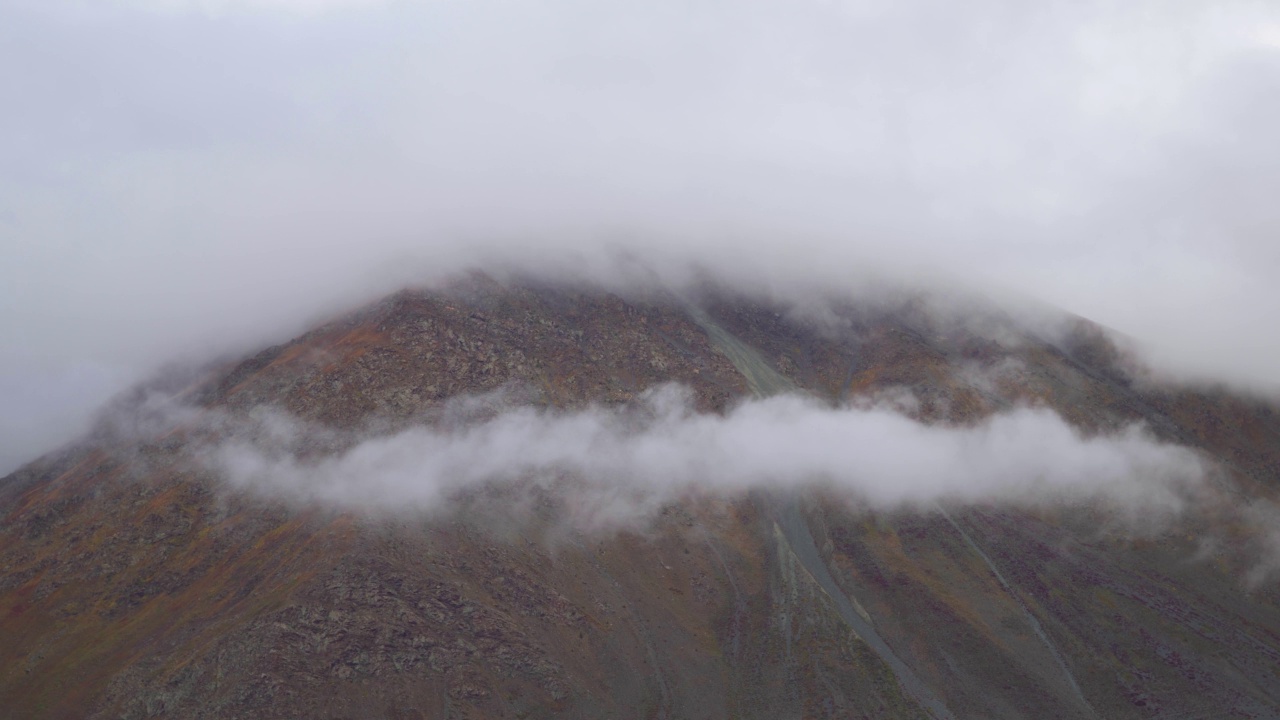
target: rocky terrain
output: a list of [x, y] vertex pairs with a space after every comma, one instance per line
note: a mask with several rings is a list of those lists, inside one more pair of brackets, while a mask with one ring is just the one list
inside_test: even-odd
[[[95, 433], [0, 480], [0, 716], [14, 718], [1033, 718], [1280, 718], [1280, 583], [1266, 571], [1265, 538], [1248, 518], [1280, 493], [1280, 416], [1274, 406], [1220, 390], [1169, 387], [1138, 380], [1101, 330], [1081, 321], [1051, 341], [1008, 323], [996, 334], [977, 323], [941, 323], [909, 304], [889, 310], [837, 304], [826, 321], [774, 303], [713, 290], [691, 298], [491, 280], [478, 275], [437, 291], [407, 291], [245, 359], [166, 379], [121, 401]], [[556, 497], [517, 523], [494, 518], [501, 492], [484, 490], [449, 514], [384, 516], [233, 491], [190, 459], [193, 425], [120, 424], [157, 392], [206, 414], [243, 414], [265, 405], [334, 429], [403, 428], [459, 396], [516, 388], [524, 402], [554, 408], [625, 404], [656, 385], [674, 382], [689, 388], [699, 411], [722, 412], [748, 396], [801, 391], [835, 405], [910, 392], [914, 416], [931, 423], [966, 424], [1017, 404], [1047, 405], [1087, 433], [1141, 422], [1162, 440], [1194, 448], [1216, 461], [1217, 499], [1177, 522], [1138, 527], [1095, 506], [1016, 507], [997, 504], [876, 513], [831, 493], [710, 495], [670, 504], [643, 526], [597, 531], [566, 529], [556, 521]]]

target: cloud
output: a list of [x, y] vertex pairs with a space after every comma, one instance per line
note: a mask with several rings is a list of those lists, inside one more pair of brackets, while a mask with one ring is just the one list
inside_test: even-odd
[[444, 420], [371, 437], [347, 437], [260, 407], [252, 421], [225, 421], [198, 454], [202, 463], [236, 489], [278, 498], [380, 512], [437, 512], [456, 508], [465, 495], [492, 487], [544, 492], [562, 498], [571, 521], [589, 529], [642, 524], [666, 503], [695, 493], [737, 494], [755, 490], [780, 491], [819, 487], [871, 508], [931, 507], [933, 503], [1002, 502], [1035, 505], [1100, 501], [1150, 516], [1178, 512], [1189, 491], [1198, 487], [1207, 470], [1199, 456], [1188, 449], [1156, 442], [1137, 425], [1109, 435], [1084, 436], [1050, 410], [1019, 407], [967, 428], [925, 425], [886, 407], [835, 408], [795, 395], [746, 402], [723, 415], [696, 413], [686, 390], [670, 385], [651, 392], [629, 407], [564, 411], [494, 405], [467, 420], [446, 414]]
[[[367, 7], [388, 2], [390, 0], [108, 0], [104, 3], [86, 3], [79, 0], [63, 0], [53, 3], [53, 10], [82, 17], [86, 14], [94, 15], [93, 5], [105, 6], [110, 10], [112, 6], [129, 10], [167, 15], [192, 14], [215, 18], [238, 14], [262, 13], [309, 18], [325, 13]], [[19, 5], [26, 0], [13, 0]]]
[[1254, 547], [1251, 548], [1255, 560], [1246, 573], [1245, 580], [1246, 587], [1253, 590], [1280, 576], [1280, 506], [1260, 498], [1245, 508], [1242, 512], [1247, 535]]
[[[46, 445], [65, 439], [109, 390], [105, 385], [75, 400], [59, 389], [90, 375], [122, 388], [176, 354], [200, 358], [277, 342], [324, 316], [394, 289], [472, 265], [502, 261], [549, 271], [605, 272], [618, 252], [642, 260], [665, 276], [699, 263], [753, 289], [838, 285], [879, 272], [931, 285], [943, 278], [1033, 295], [1133, 334], [1178, 373], [1275, 390], [1279, 346], [1275, 190], [1280, 184], [1280, 54], [1271, 40], [1280, 10], [1262, 3], [1050, 2], [1030, 6], [991, 0], [957, 6], [940, 0], [819, 2], [490, 0], [419, 2], [16, 2], [0, 5], [0, 89], [10, 110], [0, 117], [0, 385], [40, 384], [0, 405], [3, 423], [49, 427]], [[0, 469], [32, 456], [39, 442], [0, 440]]]

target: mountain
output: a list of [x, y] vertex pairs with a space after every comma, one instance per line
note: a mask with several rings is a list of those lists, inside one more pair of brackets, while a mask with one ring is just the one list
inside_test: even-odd
[[[989, 310], [945, 323], [921, 303], [832, 303], [818, 313], [714, 288], [685, 296], [472, 276], [441, 289], [406, 291], [245, 359], [163, 377], [119, 400], [89, 437], [0, 479], [0, 716], [17, 718], [912, 718], [1280, 718], [1280, 593], [1269, 569], [1265, 514], [1280, 491], [1280, 418], [1274, 405], [1221, 390], [1160, 385], [1133, 370], [1102, 329], [1080, 320], [1050, 338]], [[695, 412], [723, 414], [751, 397], [797, 392], [833, 408], [909, 397], [902, 410], [930, 426], [964, 427], [1020, 405], [1052, 408], [1087, 437], [1139, 424], [1160, 441], [1192, 448], [1216, 468], [1198, 506], [1171, 520], [1133, 518], [1095, 502], [1026, 504], [997, 501], [874, 509], [829, 488], [702, 493], [663, 503], [641, 522], [589, 528], [562, 522], [573, 495], [512, 495], [501, 487], [469, 488], [444, 511], [372, 511], [229, 486], [199, 455], [268, 408], [332, 437], [301, 443], [311, 458], [341, 453], [357, 439], [437, 422], [460, 397], [560, 411], [631, 406], [668, 382], [686, 387]]]

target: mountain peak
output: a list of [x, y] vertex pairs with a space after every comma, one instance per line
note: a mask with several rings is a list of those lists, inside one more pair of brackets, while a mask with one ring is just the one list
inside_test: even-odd
[[[0, 483], [0, 633], [0, 705], [23, 717], [605, 717], [1148, 717], [1181, 714], [1265, 716], [1280, 708], [1275, 671], [1280, 655], [1280, 599], [1271, 583], [1245, 585], [1267, 536], [1252, 519], [1271, 505], [1280, 458], [1280, 417], [1266, 404], [1225, 394], [1135, 382], [1105, 331], [1082, 321], [1053, 343], [1009, 320], [950, 321], [915, 305], [887, 308], [849, 302], [802, 307], [705, 288], [689, 298], [473, 276], [438, 290], [407, 290], [246, 358], [159, 381], [104, 415], [98, 434], [15, 472]], [[964, 459], [1010, 436], [1013, 450], [1037, 441], [1024, 419], [1099, 457], [1148, 458], [1202, 457], [1215, 466], [1213, 482], [1188, 491], [1205, 505], [1156, 522], [1162, 508], [1094, 482], [1112, 466], [1098, 461], [1072, 476], [1057, 458], [1008, 451], [1044, 473]], [[417, 472], [441, 456], [462, 458], [444, 474], [478, 479], [372, 508], [362, 501], [390, 486], [378, 473]], [[299, 478], [292, 494], [236, 482], [220, 452], [240, 441], [260, 450], [246, 479], [287, 468]], [[901, 485], [953, 474], [963, 479], [933, 490], [873, 489], [866, 477], [891, 470]], [[876, 465], [876, 443], [921, 437], [896, 463]], [[795, 465], [783, 455], [801, 443], [830, 464]], [[449, 425], [450, 411], [469, 398], [494, 400]], [[638, 522], [614, 522], [602, 511], [640, 513]], [[1023, 491], [1063, 477], [1053, 492]], [[273, 432], [292, 432], [289, 441], [267, 446]], [[524, 436], [499, 433], [516, 422]]]

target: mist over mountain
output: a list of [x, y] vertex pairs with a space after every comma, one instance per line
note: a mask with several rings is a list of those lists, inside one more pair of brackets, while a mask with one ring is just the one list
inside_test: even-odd
[[1280, 12], [1266, 3], [860, 1], [289, 0], [0, 0], [0, 502], [0, 719], [13, 718], [1028, 718], [1280, 717], [1280, 247]]
[[1096, 325], [1066, 318], [1052, 335], [990, 308], [942, 315], [916, 297], [793, 302], [704, 283], [683, 294], [635, 283], [623, 294], [589, 284], [469, 274], [444, 285], [400, 292], [244, 357], [166, 371], [105, 407], [86, 436], [0, 480], [0, 633], [0, 705], [26, 717], [240, 717], [631, 716], [1142, 717], [1213, 712], [1264, 717], [1280, 708], [1274, 682], [1280, 637], [1276, 472], [1280, 464], [1280, 417], [1274, 404], [1225, 392], [1168, 385], [1146, 375]]
[[859, 285], [867, 275], [928, 287], [945, 282], [1035, 298], [1123, 331], [1144, 345], [1152, 363], [1179, 376], [1273, 393], [1278, 348], [1274, 195], [1280, 17], [1265, 3], [1040, 2], [1033, 8], [988, 1], [959, 8], [937, 2], [670, 3], [478, 2], [16, 1], [0, 6], [0, 84], [11, 110], [0, 121], [0, 319], [8, 339], [0, 350], [2, 467], [74, 437], [97, 405], [171, 359], [243, 351], [293, 334], [343, 309], [474, 266], [609, 278], [617, 255], [635, 258], [673, 282], [692, 265], [707, 267], [751, 289]]

